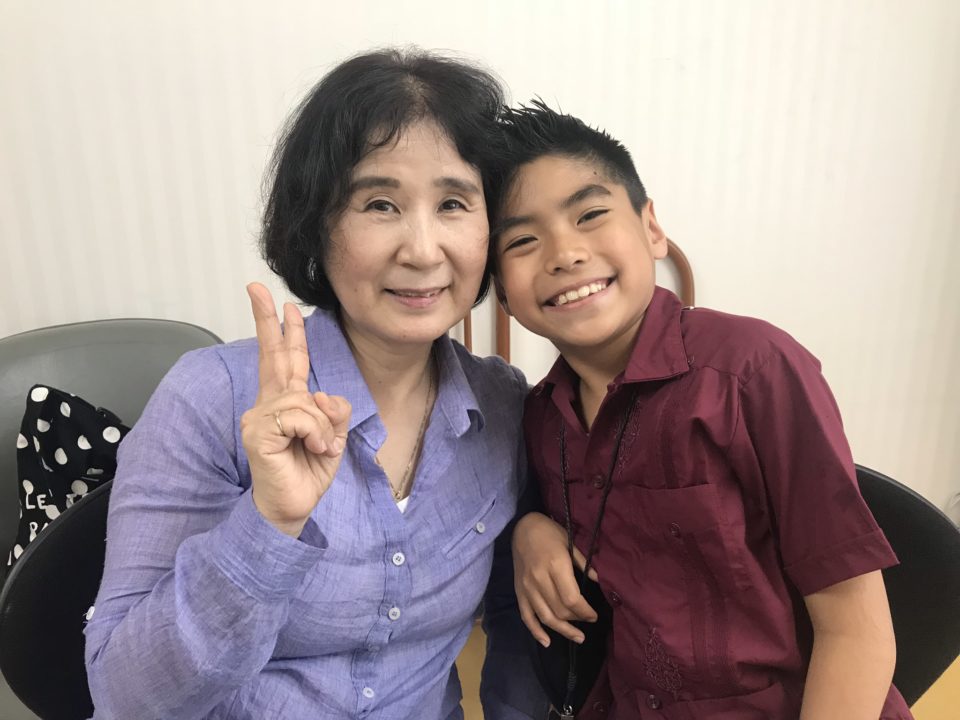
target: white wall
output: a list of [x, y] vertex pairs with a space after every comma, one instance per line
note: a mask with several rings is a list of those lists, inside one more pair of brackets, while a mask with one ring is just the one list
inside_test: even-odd
[[[306, 89], [339, 58], [375, 45], [405, 43], [455, 50], [485, 61], [508, 81], [517, 100], [536, 94], [611, 130], [631, 147], [664, 226], [690, 257], [698, 281], [698, 304], [767, 318], [789, 330], [820, 357], [841, 405], [856, 458], [906, 482], [942, 505], [960, 486], [960, 279], [960, 3], [948, 0], [685, 1], [372, 2], [334, 3], [252, 0], [134, 2], [110, 0], [24, 2], [1, 0], [0, 25], [0, 336], [53, 323], [117, 316], [157, 316], [198, 322], [228, 339], [251, 334], [243, 285], [269, 276], [255, 253], [261, 172], [282, 118]], [[535, 380], [553, 360], [550, 350], [515, 333], [514, 358]], [[490, 322], [477, 318], [481, 348]]]

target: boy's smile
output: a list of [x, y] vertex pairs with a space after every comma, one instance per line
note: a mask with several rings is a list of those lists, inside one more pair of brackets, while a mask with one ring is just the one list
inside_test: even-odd
[[667, 255], [666, 237], [657, 222], [650, 201], [638, 215], [623, 184], [604, 177], [599, 165], [583, 159], [548, 154], [521, 167], [505, 200], [496, 237], [497, 287], [508, 312], [528, 329], [551, 340], [565, 355], [589, 348], [630, 346], [654, 291], [654, 261]]

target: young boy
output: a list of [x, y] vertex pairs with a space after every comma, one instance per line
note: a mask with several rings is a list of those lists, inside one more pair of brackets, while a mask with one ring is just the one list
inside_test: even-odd
[[546, 515], [532, 513], [519, 521], [514, 538], [518, 597], [526, 624], [542, 644], [549, 642], [540, 621], [571, 638], [583, 639], [569, 620], [596, 617], [577, 589], [567, 548], [568, 517], [580, 566], [593, 545], [592, 565], [613, 616], [605, 669], [578, 718], [753, 719], [847, 720], [912, 717], [891, 683], [895, 659], [894, 638], [880, 569], [897, 561], [861, 497], [837, 407], [814, 357], [788, 335], [763, 321], [682, 306], [673, 294], [655, 286], [655, 260], [667, 254], [666, 238], [625, 147], [576, 119], [537, 105], [510, 112], [504, 122], [510, 150], [500, 196], [492, 199], [497, 220], [492, 241], [499, 298], [509, 313], [528, 329], [553, 341], [562, 356], [526, 400], [525, 427], [530, 466], [538, 479]]

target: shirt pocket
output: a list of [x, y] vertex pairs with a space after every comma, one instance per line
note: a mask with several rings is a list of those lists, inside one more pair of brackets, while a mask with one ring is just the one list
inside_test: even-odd
[[732, 517], [730, 512], [725, 512], [716, 486], [711, 483], [669, 489], [654, 489], [631, 485], [632, 504], [641, 551], [651, 550], [655, 558], [672, 559], [689, 569], [696, 569], [702, 581], [715, 586], [717, 591], [726, 595], [748, 590], [753, 588], [744, 562], [745, 544], [736, 540], [743, 537], [743, 514]]
[[492, 544], [509, 519], [511, 512], [503, 512], [508, 509], [504, 507], [507, 503], [500, 500], [499, 494], [495, 494], [482, 500], [480, 504], [480, 508], [474, 515], [466, 517], [456, 528], [451, 538], [442, 546], [441, 551], [446, 557], [466, 560], [465, 556], [471, 556]]

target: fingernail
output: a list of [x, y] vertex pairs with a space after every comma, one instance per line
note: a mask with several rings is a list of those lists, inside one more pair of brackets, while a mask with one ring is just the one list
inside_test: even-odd
[[550, 644], [549, 638], [539, 639], [540, 644], [545, 648], [548, 648]]
[[584, 636], [578, 636], [574, 638], [574, 641], [578, 644], [582, 644], [585, 640]]
[[334, 453], [339, 454], [343, 452], [345, 445], [345, 439], [341, 437], [337, 436], [332, 442], [331, 446]]

